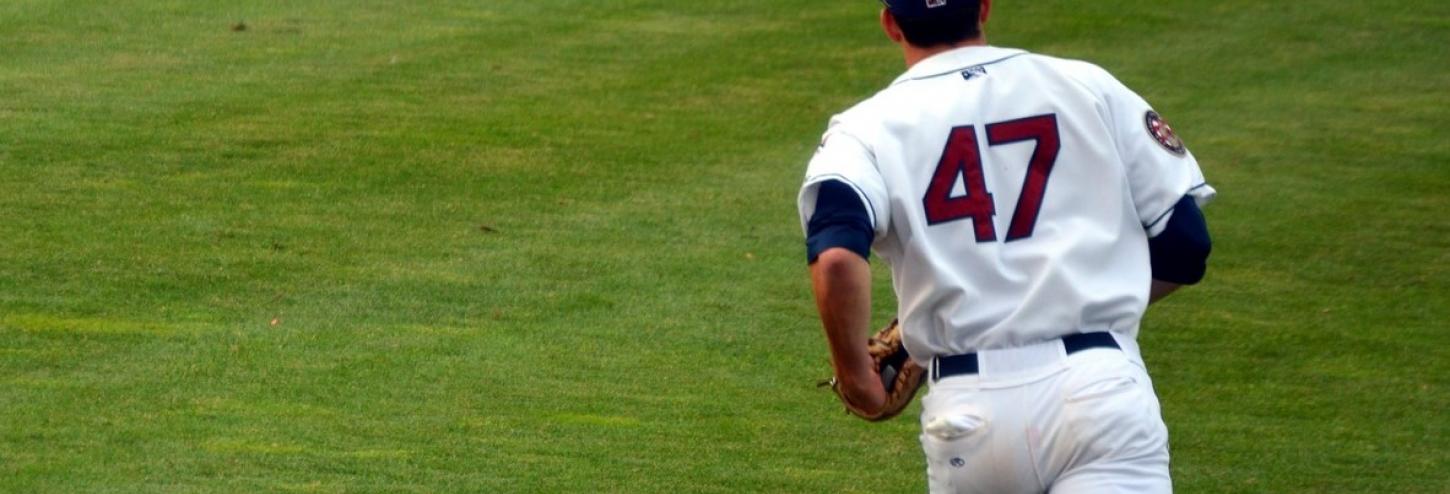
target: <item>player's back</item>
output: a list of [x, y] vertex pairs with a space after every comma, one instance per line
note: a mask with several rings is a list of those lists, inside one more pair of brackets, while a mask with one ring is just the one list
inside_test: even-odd
[[879, 230], [873, 248], [892, 265], [901, 318], [909, 329], [907, 347], [919, 358], [1031, 343], [1077, 332], [1110, 330], [1133, 336], [1146, 305], [1150, 274], [1146, 236], [1118, 140], [1125, 117], [1112, 113], [1144, 102], [1092, 64], [991, 47], [975, 47], [943, 53], [917, 64], [890, 87], [834, 119], [826, 140], [842, 137], [858, 141], [874, 163], [887, 204], [872, 210], [888, 217], [875, 219]]

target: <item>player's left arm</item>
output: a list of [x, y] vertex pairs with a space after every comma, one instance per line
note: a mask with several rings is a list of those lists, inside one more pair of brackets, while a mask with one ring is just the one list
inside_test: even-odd
[[1216, 191], [1205, 179], [1196, 159], [1166, 120], [1141, 97], [1101, 69], [1095, 68], [1096, 82], [1100, 85], [1114, 132], [1119, 155], [1123, 158], [1133, 202], [1148, 237], [1153, 281], [1149, 293], [1149, 303], [1156, 302], [1183, 286], [1195, 284], [1203, 279], [1212, 244], [1201, 209], [1216, 196]]
[[1166, 297], [1181, 288], [1184, 285], [1156, 280], [1151, 280], [1149, 304], [1150, 305]]
[[1150, 260], [1153, 280], [1150, 292], [1150, 304], [1167, 296], [1182, 286], [1196, 284], [1203, 279], [1207, 269], [1207, 261], [1212, 249], [1212, 242], [1205, 219], [1193, 196], [1185, 195], [1173, 208], [1162, 230], [1149, 239]]

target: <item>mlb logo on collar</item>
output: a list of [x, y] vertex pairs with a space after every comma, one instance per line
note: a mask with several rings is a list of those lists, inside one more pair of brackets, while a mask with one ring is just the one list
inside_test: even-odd
[[960, 73], [965, 80], [971, 80], [978, 77], [982, 77], [988, 75], [985, 67], [979, 65], [966, 68]]
[[947, 2], [946, 0], [926, 0], [926, 6], [929, 8], [935, 8], [945, 6]]

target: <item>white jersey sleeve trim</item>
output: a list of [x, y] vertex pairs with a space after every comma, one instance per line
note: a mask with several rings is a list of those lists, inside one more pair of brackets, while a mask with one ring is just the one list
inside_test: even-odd
[[[1201, 208], [1211, 202], [1216, 195], [1216, 190], [1204, 181], [1190, 188], [1185, 194], [1194, 198], [1196, 204]], [[1156, 237], [1159, 234], [1166, 228], [1168, 219], [1170, 219], [1175, 208], [1171, 207], [1159, 215], [1151, 222], [1144, 225], [1144, 228], [1150, 238]]]
[[[809, 211], [814, 212], [816, 199], [814, 194], [821, 183], [832, 180], [841, 182], [849, 186], [859, 197], [866, 208], [872, 225], [873, 231], [877, 228], [876, 213], [874, 205], [871, 200], [858, 185], [845, 176], [837, 173], [829, 173], [810, 178], [802, 187], [802, 204], [809, 200]], [[807, 214], [805, 208], [802, 208], [802, 219], [803, 229], [808, 226], [811, 214]], [[805, 194], [812, 194], [808, 199]]]
[[831, 127], [810, 163], [798, 197], [798, 204], [803, 231], [808, 230], [809, 221], [815, 210], [819, 184], [827, 180], [838, 180], [850, 186], [861, 199], [863, 204], [868, 210], [868, 216], [872, 226], [874, 239], [883, 238], [889, 228], [889, 204], [885, 181], [877, 167], [875, 153], [864, 141], [843, 128], [840, 122], [833, 120]]
[[[1203, 206], [1209, 203], [1215, 194], [1201, 195], [1194, 193], [1207, 187], [1209, 191], [1214, 190], [1205, 182], [1190, 188], [1185, 195], [1190, 195], [1194, 196], [1195, 202], [1198, 206]], [[1148, 223], [1144, 224], [1144, 228], [1151, 229], [1159, 224], [1170, 216], [1173, 211], [1172, 206]]]

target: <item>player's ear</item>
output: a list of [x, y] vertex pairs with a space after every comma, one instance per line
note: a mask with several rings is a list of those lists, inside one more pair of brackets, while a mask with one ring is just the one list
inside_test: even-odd
[[983, 33], [985, 30], [985, 25], [987, 24], [991, 8], [991, 0], [980, 0], [979, 21], [979, 25], [982, 29]]
[[888, 9], [883, 8], [880, 13], [880, 22], [883, 30], [888, 38], [895, 43], [900, 44], [905, 41], [905, 37], [895, 19]]

